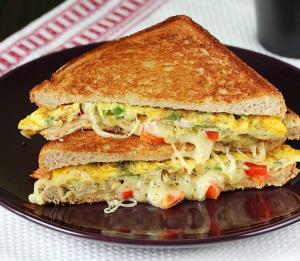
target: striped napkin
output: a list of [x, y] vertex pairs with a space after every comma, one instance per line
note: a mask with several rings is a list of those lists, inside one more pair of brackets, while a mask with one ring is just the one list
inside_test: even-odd
[[79, 1], [70, 0], [65, 2], [19, 32], [10, 37], [0, 44], [0, 76], [19, 65], [51, 52], [80, 45], [116, 38], [124, 34], [142, 20], [144, 19], [156, 9], [166, 2], [166, 0], [77, 0]]
[[0, 76], [12, 69], [22, 64], [51, 52], [80, 45], [114, 39], [141, 29], [163, 20], [170, 16], [180, 14], [185, 14], [190, 16], [197, 22], [201, 24], [215, 35], [219, 39], [225, 43], [265, 53], [292, 64], [300, 67], [300, 60], [285, 58], [275, 55], [263, 49], [258, 42], [255, 35], [255, 17], [253, 4], [253, 0], [246, 0], [242, 1], [234, 0], [153, 0], [67, 0], [56, 8], [46, 14], [23, 29], [9, 37], [0, 44]]

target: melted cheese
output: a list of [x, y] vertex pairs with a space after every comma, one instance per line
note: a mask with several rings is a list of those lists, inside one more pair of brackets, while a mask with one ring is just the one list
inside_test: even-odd
[[[113, 127], [123, 125], [132, 130], [132, 124], [137, 118], [142, 117], [144, 122], [161, 121], [172, 124], [183, 129], [197, 128], [202, 130], [209, 129], [213, 129], [218, 130], [221, 134], [221, 140], [233, 135], [237, 136], [246, 134], [252, 137], [260, 139], [280, 139], [286, 137], [287, 131], [283, 123], [279, 118], [270, 116], [258, 116], [253, 115], [236, 117], [234, 115], [223, 113], [207, 113], [194, 111], [176, 110], [161, 108], [155, 108], [144, 106], [137, 106], [113, 103], [94, 103], [96, 109], [93, 113], [94, 116], [89, 116], [89, 120], [97, 116], [104, 126]], [[75, 103], [70, 105], [62, 105], [52, 111], [42, 107], [37, 110], [20, 122], [18, 127], [22, 130], [22, 133], [30, 136], [46, 128], [58, 126], [67, 120], [68, 122], [76, 119], [76, 115], [80, 113], [80, 107], [84, 108], [92, 103]]]
[[[186, 199], [197, 200], [203, 200], [210, 185], [215, 184], [221, 189], [228, 185], [232, 185], [237, 184], [244, 179], [249, 179], [244, 170], [244, 161], [255, 161], [251, 154], [240, 154], [239, 152], [231, 153], [227, 152], [226, 154], [214, 154], [202, 167], [196, 164], [192, 174], [188, 174], [181, 166], [179, 162], [169, 160], [161, 162], [133, 162], [111, 163], [98, 163], [79, 166], [70, 166], [52, 171], [51, 179], [40, 179], [35, 184], [34, 193], [29, 196], [30, 203], [44, 204], [48, 202], [60, 203], [61, 202], [76, 202], [76, 199], [87, 200], [90, 195], [97, 194], [99, 202], [105, 200], [111, 202], [107, 211], [117, 208], [122, 202], [122, 191], [130, 189], [133, 190], [133, 198], [138, 202], [147, 202], [155, 206], [163, 207], [162, 203], [167, 194], [182, 193]], [[294, 163], [300, 161], [300, 151], [293, 149], [286, 144], [266, 155], [263, 161], [256, 163], [267, 165], [272, 177], [272, 172]], [[186, 160], [187, 163], [193, 165], [195, 160]], [[58, 195], [58, 198], [53, 196], [54, 194]]]
[[106, 124], [106, 126], [113, 126], [108, 120], [104, 121], [106, 117], [103, 117], [103, 112], [102, 114], [98, 114], [96, 105], [92, 103], [86, 103], [84, 107], [84, 111], [85, 111], [92, 124], [92, 127], [96, 134], [103, 137], [118, 138], [127, 138], [134, 134], [138, 128], [140, 124], [140, 123], [137, 119], [136, 121], [128, 134], [124, 135], [115, 134], [103, 131], [103, 130], [100, 126], [104, 124]]
[[113, 199], [115, 200], [111, 200], [107, 201], [108, 205], [108, 207], [104, 209], [104, 213], [108, 214], [111, 213], [115, 212], [119, 207], [133, 207], [137, 205], [137, 201], [135, 199], [123, 200], [119, 200]]
[[[263, 116], [242, 116], [237, 118], [233, 115], [222, 113], [203, 113], [194, 111], [174, 110], [162, 108], [155, 108], [112, 103], [96, 103], [86, 102], [81, 104], [77, 103], [71, 105], [61, 106], [51, 112], [42, 107], [19, 123], [19, 127], [22, 131], [22, 135], [29, 136], [45, 128], [60, 127], [64, 124], [64, 120], [68, 122], [77, 119], [79, 113], [84, 112], [81, 116], [90, 121], [92, 128], [99, 136], [115, 138], [127, 138], [132, 135], [141, 135], [142, 130], [157, 137], [163, 138], [166, 143], [171, 144], [174, 150], [172, 160], [179, 162], [190, 174], [194, 167], [186, 163], [186, 158], [195, 160], [195, 165], [203, 165], [209, 159], [215, 143], [206, 136], [206, 131], [217, 131], [219, 136], [218, 141], [233, 142], [238, 147], [251, 147], [253, 155], [259, 160], [262, 160], [265, 155], [263, 141], [257, 146], [258, 141], [275, 138], [279, 139], [285, 137], [286, 133], [286, 129], [282, 122], [277, 117]], [[124, 134], [117, 134], [105, 131], [105, 129], [113, 128], [116, 127], [121, 128]], [[194, 149], [188, 150], [183, 146], [178, 150], [177, 144], [181, 145], [192, 144]]]
[[62, 105], [53, 110], [49, 110], [43, 107], [38, 108], [38, 109], [24, 119], [20, 121], [18, 127], [21, 131], [22, 135], [29, 137], [47, 128], [55, 127], [57, 128], [62, 127], [63, 124], [67, 122], [71, 122], [77, 119], [81, 112], [79, 103], [75, 103], [70, 105]]
[[[187, 164], [183, 158], [190, 158], [195, 160], [196, 164], [204, 164], [210, 157], [211, 153], [213, 149], [214, 142], [206, 138], [201, 130], [194, 129], [186, 130], [179, 128], [175, 128], [175, 130], [171, 124], [166, 124], [159, 122], [152, 121], [152, 122], [144, 124], [144, 130], [149, 133], [155, 136], [162, 137], [166, 143], [172, 144], [174, 152], [172, 159], [174, 161], [178, 159], [185, 168], [190, 172], [192, 170], [187, 168]], [[177, 150], [176, 143], [183, 144], [190, 144], [194, 145], [194, 150], [186, 150], [184, 146], [181, 150]]]

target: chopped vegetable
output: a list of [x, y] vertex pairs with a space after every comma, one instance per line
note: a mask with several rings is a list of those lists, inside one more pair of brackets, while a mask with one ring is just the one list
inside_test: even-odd
[[112, 111], [114, 115], [119, 116], [125, 111], [119, 106], [116, 106]]
[[104, 117], [105, 116], [110, 116], [114, 115], [112, 111], [113, 110], [103, 110]]
[[166, 118], [167, 120], [174, 121], [179, 121], [181, 117], [176, 111], [172, 111]]
[[218, 140], [219, 138], [219, 132], [217, 131], [205, 131], [205, 133], [208, 139], [214, 141]]
[[129, 189], [130, 190], [126, 190], [122, 192], [122, 195], [123, 199], [128, 199], [133, 197], [133, 190]]
[[52, 127], [50, 126], [54, 125], [54, 120], [53, 116], [50, 116], [45, 120], [47, 127]]
[[169, 208], [177, 204], [183, 200], [184, 198], [184, 193], [182, 192], [177, 191], [173, 191], [173, 192], [168, 193], [162, 201], [161, 204], [161, 208], [165, 209], [168, 208]]
[[244, 163], [247, 168], [245, 169], [245, 173], [250, 177], [254, 179], [255, 179], [261, 183], [261, 182], [265, 181], [265, 180], [268, 176], [268, 170], [266, 165], [258, 165], [250, 162], [246, 162]]
[[211, 185], [210, 185], [206, 193], [206, 198], [215, 199], [217, 199], [219, 196], [221, 191], [220, 190], [218, 186], [214, 184], [213, 184]]
[[148, 143], [154, 145], [160, 145], [165, 144], [165, 142], [163, 138], [155, 136], [147, 132], [143, 131], [141, 134], [140, 139], [143, 142]]

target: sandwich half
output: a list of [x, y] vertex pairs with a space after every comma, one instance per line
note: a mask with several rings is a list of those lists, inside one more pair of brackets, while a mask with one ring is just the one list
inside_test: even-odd
[[32, 89], [29, 97], [39, 108], [20, 122], [18, 126], [24, 136], [29, 137], [38, 133], [51, 141], [42, 148], [39, 160], [39, 169], [32, 174], [36, 181], [33, 194], [29, 196], [30, 202], [39, 204], [54, 203], [78, 203], [107, 201], [109, 206], [105, 211], [112, 212], [119, 206], [133, 206], [138, 202], [145, 202], [161, 208], [170, 208], [184, 199], [193, 200], [216, 199], [222, 191], [270, 186], [281, 186], [297, 175], [296, 162], [300, 161], [300, 152], [284, 144], [286, 139], [300, 139], [300, 120], [297, 114], [287, 110], [283, 96], [274, 86], [249, 67], [205, 30], [186, 16], [174, 16], [161, 23], [140, 32], [103, 45], [75, 59], [62, 67], [48, 79]]
[[259, 155], [263, 155], [277, 147], [288, 138], [299, 138], [299, 117], [295, 114], [286, 114], [286, 106], [282, 95], [274, 86], [248, 66], [199, 25], [186, 16], [174, 16], [159, 24], [137, 33], [103, 45], [81, 56], [62, 67], [48, 79], [32, 89], [30, 93], [31, 102], [35, 103], [40, 107], [19, 123], [19, 128], [24, 136], [29, 137], [38, 133], [50, 140], [62, 139], [67, 135], [79, 129], [91, 129], [98, 135], [105, 138], [125, 139], [133, 135], [139, 136], [142, 142], [154, 145], [171, 144], [175, 157], [193, 159], [199, 164], [204, 164], [210, 157], [212, 151], [239, 150]]
[[300, 151], [293, 149], [287, 145], [281, 145], [267, 154], [263, 159], [256, 159], [251, 153], [244, 153], [240, 151], [221, 153], [214, 152], [203, 165], [197, 165], [193, 159], [185, 160], [193, 171], [189, 172], [179, 159], [172, 157], [173, 151], [171, 144], [165, 144], [157, 146], [141, 142], [138, 136], [132, 136], [123, 140], [121, 145], [118, 139], [99, 137], [92, 130], [86, 131], [77, 131], [65, 137], [63, 141], [52, 141], [45, 145], [40, 152], [39, 161], [39, 168], [31, 176], [38, 179], [35, 183], [33, 192], [29, 197], [30, 202], [42, 205], [48, 203], [60, 204], [65, 203], [74, 204], [107, 201], [108, 205], [104, 212], [109, 213], [114, 211], [120, 206], [130, 207], [134, 206], [139, 202], [145, 202], [163, 209], [172, 207], [184, 199], [201, 201], [207, 198], [217, 199], [222, 191], [251, 188], [262, 188], [266, 186], [281, 186], [297, 175], [296, 162], [300, 161]]

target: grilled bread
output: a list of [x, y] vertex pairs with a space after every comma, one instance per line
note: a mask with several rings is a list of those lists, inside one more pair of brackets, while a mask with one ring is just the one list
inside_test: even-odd
[[298, 172], [295, 166], [296, 162], [300, 160], [300, 152], [286, 145], [282, 145], [265, 155], [260, 156], [239, 152], [213, 153], [209, 159], [202, 165], [197, 165], [194, 160], [185, 159], [184, 161], [171, 157], [172, 149], [170, 145], [156, 146], [143, 144], [136, 136], [124, 140], [120, 146], [119, 140], [108, 138], [101, 138], [91, 131], [83, 132], [79, 131], [68, 136], [62, 141], [51, 142], [44, 146], [41, 151], [39, 161], [40, 168], [31, 175], [39, 179], [35, 184], [34, 193], [30, 195], [30, 202], [40, 204], [51, 203], [76, 203], [108, 201], [109, 205], [108, 212], [121, 205], [126, 205], [125, 201], [129, 201], [134, 205], [138, 202], [146, 202], [161, 208], [169, 208], [184, 199], [195, 200], [202, 200], [206, 198], [217, 198], [222, 191], [251, 188], [261, 188], [265, 186], [281, 186], [294, 177]]
[[30, 94], [30, 100], [40, 106], [52, 109], [62, 104], [69, 104], [77, 102], [116, 102], [125, 104], [201, 111], [206, 112], [222, 112], [248, 115], [252, 114], [261, 115], [270, 115], [283, 117], [286, 111], [285, 103], [281, 93], [274, 86], [248, 66], [217, 40], [206, 30], [186, 16], [174, 16], [163, 22], [127, 37], [105, 44], [73, 60], [54, 73], [50, 79], [33, 88]]
[[300, 162], [300, 152], [282, 143], [288, 138], [299, 139], [300, 119], [297, 114], [287, 110], [282, 94], [270, 83], [243, 62], [204, 29], [185, 16], [174, 16], [161, 23], [127, 37], [104, 44], [70, 62], [61, 68], [48, 80], [31, 89], [30, 100], [40, 107], [18, 124], [23, 136], [29, 137], [38, 133], [52, 141], [42, 148], [39, 159], [39, 168], [31, 176], [38, 179], [29, 198], [30, 202], [39, 204], [54, 203], [78, 203], [108, 201], [108, 208], [104, 211], [110, 214], [120, 206], [132, 207], [139, 202], [146, 202], [161, 208], [172, 207], [184, 199], [193, 200], [216, 199], [222, 191], [270, 186], [281, 186], [297, 175], [296, 162]]

